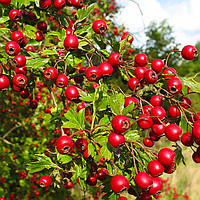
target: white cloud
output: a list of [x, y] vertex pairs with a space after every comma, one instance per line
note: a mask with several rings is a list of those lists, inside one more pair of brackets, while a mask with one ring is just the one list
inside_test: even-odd
[[[162, 21], [163, 19], [167, 19], [169, 23], [173, 28], [174, 32], [177, 42], [180, 42], [183, 46], [187, 44], [195, 45], [196, 41], [200, 40], [200, 24], [198, 21], [200, 18], [200, 11], [199, 13], [200, 5], [200, 0], [184, 0], [178, 1], [174, 0], [166, 0], [163, 4], [158, 0], [135, 0], [138, 2], [143, 13], [143, 15], [141, 15], [140, 11], [137, 5], [134, 1], [128, 0], [117, 0], [122, 7], [118, 13], [115, 18], [117, 23], [123, 24], [127, 27], [129, 31], [136, 34], [136, 38], [135, 45], [139, 45], [144, 44], [145, 36], [143, 32], [144, 30], [144, 25], [148, 26], [151, 21]], [[139, 32], [139, 34], [135, 33]]]

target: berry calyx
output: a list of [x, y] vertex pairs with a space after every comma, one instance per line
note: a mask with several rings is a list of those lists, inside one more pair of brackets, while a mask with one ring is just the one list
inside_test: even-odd
[[115, 133], [119, 134], [124, 132], [129, 129], [130, 125], [130, 121], [129, 120], [126, 116], [122, 115], [118, 115], [114, 117], [112, 121], [112, 127]]
[[60, 154], [64, 154], [69, 153], [72, 149], [74, 145], [74, 143], [72, 139], [68, 136], [62, 136], [58, 138], [56, 142], [56, 147], [57, 149]]
[[194, 46], [190, 45], [186, 45], [188, 46], [184, 46], [181, 52], [182, 57], [187, 60], [192, 60], [197, 57], [198, 57], [198, 51], [197, 50]]
[[111, 188], [113, 192], [118, 193], [122, 192], [128, 189], [129, 189], [130, 185], [129, 187], [129, 181], [122, 175], [116, 175], [112, 177], [110, 183]]
[[45, 175], [41, 177], [40, 177], [39, 181], [39, 185], [42, 187], [47, 187], [51, 185], [52, 181], [50, 176], [46, 175]]
[[152, 178], [145, 172], [139, 172], [135, 177], [135, 181], [136, 185], [142, 189], [146, 190], [152, 186], [153, 182]]
[[105, 21], [103, 20], [96, 20], [95, 22], [94, 20], [92, 27], [95, 33], [100, 34], [106, 33], [105, 32], [107, 29], [107, 25]]

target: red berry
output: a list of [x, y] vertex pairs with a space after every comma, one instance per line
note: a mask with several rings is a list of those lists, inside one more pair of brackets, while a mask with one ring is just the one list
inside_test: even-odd
[[175, 118], [179, 118], [181, 114], [179, 108], [175, 105], [171, 106], [170, 106], [168, 110], [168, 112], [169, 116]]
[[154, 108], [150, 105], [147, 105], [143, 106], [144, 115], [145, 114], [151, 115], [150, 114], [152, 108]]
[[21, 74], [16, 74], [13, 78], [13, 84], [16, 85], [16, 86], [21, 88], [26, 86], [27, 82], [27, 77], [25, 75]]
[[26, 75], [27, 73], [27, 67], [25, 66], [21, 66], [23, 67], [16, 67], [15, 69], [15, 73], [18, 74], [22, 74]]
[[153, 180], [153, 184], [150, 189], [149, 192], [151, 195], [155, 195], [161, 193], [161, 192], [163, 185], [162, 179], [159, 177], [153, 177], [152, 180]]
[[47, 187], [51, 185], [52, 181], [50, 176], [46, 175], [42, 176], [39, 180], [39, 183], [41, 187]]
[[108, 61], [113, 67], [117, 67], [123, 63], [123, 59], [121, 55], [121, 54], [114, 52], [115, 53], [111, 53], [108, 59]]
[[127, 38], [128, 36], [128, 42], [131, 44], [132, 43], [134, 39], [133, 36], [127, 33], [126, 33], [122, 35], [121, 40], [123, 40]]
[[106, 173], [102, 170], [98, 170], [96, 173], [96, 178], [101, 181], [104, 181], [106, 177]]
[[143, 142], [145, 146], [150, 147], [151, 147], [155, 144], [154, 143], [150, 138], [144, 138]]
[[87, 181], [86, 179], [87, 184], [91, 186], [95, 186], [97, 182], [97, 180], [95, 176], [96, 175], [90, 174], [92, 175], [88, 176]]
[[72, 100], [74, 100], [78, 98], [79, 97], [79, 93], [77, 88], [76, 87], [71, 85], [72, 86], [68, 86], [65, 91], [65, 97], [66, 95], [67, 99]]
[[70, 4], [75, 7], [77, 8], [81, 8], [83, 5], [83, 1], [81, 0], [71, 0]]
[[27, 51], [34, 52], [35, 51], [34, 47], [29, 45], [29, 46], [26, 47], [26, 51], [29, 52]]
[[113, 72], [113, 68], [111, 64], [108, 62], [104, 62], [99, 65], [100, 72], [101, 70], [101, 75], [104, 76], [111, 76]]
[[166, 79], [175, 77], [176, 73], [176, 70], [174, 68], [170, 67], [169, 67], [165, 69], [164, 69], [162, 73], [162, 76]]
[[43, 9], [47, 9], [51, 7], [52, 3], [51, 0], [40, 0], [39, 4], [40, 2], [40, 7]]
[[144, 77], [145, 81], [149, 84], [154, 84], [158, 79], [158, 77], [155, 71], [151, 70], [147, 70], [144, 75]]
[[113, 132], [112, 131], [109, 135], [108, 140], [109, 144], [114, 147], [118, 147], [119, 146], [125, 142], [125, 139], [123, 135], [117, 134]]
[[20, 47], [18, 43], [14, 41], [11, 41], [7, 42], [7, 43], [5, 47], [5, 50], [7, 54], [11, 56], [15, 56], [19, 54], [20, 50]]
[[57, 87], [62, 88], [66, 87], [68, 84], [68, 78], [65, 74], [62, 74], [58, 75], [58, 76], [56, 80], [56, 83]]
[[95, 81], [99, 80], [101, 76], [101, 72], [99, 68], [95, 66], [93, 66], [88, 68], [87, 69], [86, 74], [86, 78], [90, 81]]
[[30, 106], [32, 109], [36, 109], [38, 105], [38, 101], [36, 100], [31, 100], [30, 102]]
[[159, 125], [159, 123], [157, 124], [158, 123], [152, 125], [152, 130], [155, 134], [156, 136], [160, 136], [165, 133], [165, 124], [160, 123]]
[[71, 189], [74, 185], [72, 181], [65, 181], [64, 187], [67, 189]]
[[14, 31], [13, 33], [12, 31], [11, 38], [12, 40], [18, 43], [21, 43], [23, 41], [24, 37], [23, 33], [20, 31]]
[[138, 122], [137, 122], [139, 127], [143, 129], [147, 129], [152, 127], [153, 123], [152, 117], [151, 119], [150, 116], [147, 114], [143, 114], [139, 116], [139, 118]]
[[59, 153], [62, 154], [69, 153], [72, 149], [74, 145], [73, 140], [68, 136], [62, 136], [58, 138], [56, 142], [56, 147]]
[[13, 60], [14, 63], [16, 67], [21, 67], [25, 65], [26, 63], [26, 57], [23, 55], [16, 55]]
[[71, 35], [73, 33], [72, 29], [68, 27], [69, 28], [64, 29], [66, 30], [66, 36]]
[[183, 48], [181, 52], [182, 57], [187, 60], [192, 60], [197, 57], [198, 57], [198, 53], [197, 49], [193, 46], [192, 45], [188, 45], [184, 47]]
[[42, 41], [44, 38], [44, 36], [42, 32], [38, 31], [34, 33], [36, 34], [36, 40], [38, 41]]
[[179, 126], [175, 124], [171, 124], [167, 126], [165, 130], [165, 134], [167, 138], [171, 141], [175, 141], [179, 140], [180, 135], [182, 134], [182, 130], [180, 126], [179, 128]]
[[126, 116], [122, 115], [118, 115], [114, 117], [112, 121], [112, 127], [115, 133], [119, 134], [124, 132], [129, 129], [130, 125], [130, 121], [129, 120]]
[[9, 17], [11, 21], [16, 22], [20, 21], [21, 19], [21, 14], [19, 10], [17, 9], [12, 9], [9, 13]]
[[49, 67], [45, 69], [44, 72], [44, 76], [47, 81], [51, 81], [57, 78], [58, 74], [58, 72], [56, 68], [54, 67]]
[[152, 178], [147, 173], [143, 172], [139, 172], [135, 177], [135, 182], [138, 187], [142, 189], [146, 190], [152, 186], [153, 182]]
[[195, 121], [200, 120], [200, 112], [199, 112], [194, 115], [194, 119]]
[[200, 126], [198, 123], [196, 126], [195, 124], [192, 130], [192, 132], [193, 136], [199, 139], [200, 139]]
[[0, 91], [7, 89], [9, 85], [9, 80], [7, 76], [3, 74], [1, 75], [0, 76]]
[[157, 160], [153, 160], [148, 163], [148, 168], [147, 166], [149, 174], [153, 177], [156, 177], [162, 175], [163, 171], [164, 173], [164, 168], [162, 164]]
[[141, 54], [137, 54], [135, 58], [135, 62], [137, 66], [138, 65], [142, 67], [146, 66], [148, 62], [148, 58], [146, 54], [140, 53]]
[[180, 105], [185, 108], [188, 109], [186, 108], [190, 108], [191, 104], [191, 100], [189, 98], [185, 97], [182, 97], [178, 100], [181, 102]]
[[125, 197], [122, 196], [117, 199], [118, 200], [129, 200]]
[[173, 162], [169, 165], [164, 166], [165, 168], [164, 172], [168, 174], [172, 174], [176, 169], [176, 162]]
[[145, 192], [141, 194], [140, 199], [141, 200], [152, 200], [152, 199], [151, 195], [147, 192]]
[[163, 165], [170, 165], [173, 161], [174, 163], [175, 159], [176, 155], [174, 151], [168, 148], [164, 148], [160, 150], [158, 154], [158, 161]]
[[162, 104], [162, 97], [159, 95], [153, 95], [150, 100], [150, 104], [154, 106], [161, 106]]
[[154, 61], [153, 59], [151, 66], [154, 71], [158, 72], [162, 71], [162, 70], [164, 66], [164, 62], [160, 59], [155, 59]]
[[78, 50], [78, 46], [79, 42], [77, 37], [78, 36], [74, 35], [70, 34], [72, 35], [67, 35], [64, 41], [64, 46], [67, 51], [69, 51], [73, 52], [77, 50]]
[[147, 68], [145, 67], [136, 67], [135, 71], [135, 75], [138, 80], [140, 80], [144, 78], [144, 75], [147, 70]]
[[181, 92], [182, 90], [182, 83], [180, 79], [178, 78], [174, 78], [176, 77], [169, 79], [167, 82], [167, 87], [169, 92], [173, 94], [177, 94]]
[[85, 151], [87, 149], [88, 145], [87, 141], [85, 139], [81, 138], [79, 139], [75, 142], [75, 144], [76, 148], [80, 151]]
[[110, 183], [111, 188], [113, 192], [118, 193], [122, 192], [128, 189], [129, 189], [130, 185], [129, 187], [129, 181], [122, 175], [116, 175], [112, 177]]
[[192, 156], [192, 157], [194, 161], [194, 162], [199, 163], [200, 163], [200, 153], [198, 152], [194, 152]]
[[128, 82], [128, 85], [131, 90], [135, 91], [136, 89], [136, 91], [139, 90], [140, 86], [140, 83], [138, 79], [136, 78], [130, 78]]
[[181, 137], [181, 141], [183, 145], [188, 146], [192, 146], [194, 142], [194, 138], [192, 134], [188, 132], [184, 133]]
[[105, 21], [103, 20], [96, 20], [95, 22], [94, 20], [92, 27], [95, 33], [100, 34], [106, 33], [105, 32], [107, 29], [107, 25]]
[[12, 0], [0, 0], [0, 3], [6, 6], [10, 5], [11, 1]]
[[124, 107], [126, 107], [131, 104], [134, 103], [135, 106], [134, 106], [133, 110], [137, 109], [138, 105], [138, 100], [136, 98], [132, 97], [126, 97], [125, 100]]
[[37, 24], [37, 29], [43, 32], [46, 32], [47, 30], [47, 26], [46, 22], [42, 21], [39, 21]]
[[162, 120], [166, 117], [166, 112], [164, 108], [160, 106], [156, 106], [152, 108], [151, 111], [151, 116], [152, 116], [154, 121], [157, 122], [159, 122], [159, 119]]
[[65, 5], [65, 0], [54, 0], [54, 7], [57, 9], [62, 9]]

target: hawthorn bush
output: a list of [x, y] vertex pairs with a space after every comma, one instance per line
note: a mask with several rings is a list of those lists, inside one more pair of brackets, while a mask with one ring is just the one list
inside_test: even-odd
[[[168, 65], [168, 61], [173, 53], [180, 54], [184, 60], [193, 60], [197, 58], [198, 52], [194, 46], [187, 45], [181, 50], [172, 50], [165, 60], [157, 59], [149, 60], [147, 55], [131, 47], [133, 36], [128, 33], [124, 27], [119, 28], [110, 20], [117, 9], [114, 1], [100, 1], [96, 2], [76, 0], [14, 0], [0, 0], [1, 7], [0, 30], [1, 44], [0, 53], [0, 88], [1, 102], [0, 106], [1, 128], [0, 146], [2, 163], [0, 167], [1, 175], [0, 190], [1, 200], [6, 199], [86, 199], [90, 198], [97, 199], [123, 200], [134, 198], [143, 200], [160, 199], [160, 192], [164, 190], [163, 181], [160, 177], [163, 173], [170, 174], [174, 172], [178, 163], [185, 160], [182, 154], [182, 146], [188, 146], [194, 151], [192, 157], [195, 163], [200, 163], [200, 113], [194, 110], [189, 95], [199, 92], [199, 85], [194, 78], [179, 78], [176, 70]], [[165, 148], [157, 149], [153, 147], [155, 142], [162, 138], [172, 142], [173, 149]], [[187, 193], [179, 198], [188, 199]]]

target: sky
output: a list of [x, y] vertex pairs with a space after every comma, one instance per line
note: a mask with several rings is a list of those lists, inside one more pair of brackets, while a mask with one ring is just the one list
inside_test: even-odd
[[[181, 44], [182, 47], [188, 44], [193, 45], [198, 41], [200, 41], [200, 0], [116, 0], [117, 4], [119, 4], [121, 8], [120, 7], [119, 13], [115, 15], [115, 21], [120, 25], [124, 24], [127, 29], [136, 37], [134, 42], [136, 46], [141, 46], [145, 42], [144, 28], [148, 26], [152, 20], [158, 22], [164, 20], [162, 19], [167, 19], [168, 22], [173, 28], [174, 33], [173, 34], [175, 37], [177, 42]], [[140, 10], [137, 5], [134, 1], [139, 3]], [[141, 15], [140, 8], [142, 13]]]

